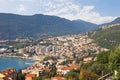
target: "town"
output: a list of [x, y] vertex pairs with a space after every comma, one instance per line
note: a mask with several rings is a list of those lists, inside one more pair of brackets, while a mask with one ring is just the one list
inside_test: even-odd
[[[29, 58], [37, 61], [32, 65], [26, 68], [27, 69], [22, 69], [21, 72], [23, 74], [25, 74], [25, 80], [32, 80], [35, 78], [45, 77], [44, 78], [44, 80], [65, 80], [64, 74], [65, 75], [71, 71], [74, 70], [79, 70], [79, 69], [83, 63], [87, 63], [91, 61], [95, 61], [96, 59], [95, 55], [102, 51], [108, 51], [108, 49], [104, 48], [101, 47], [96, 44], [93, 40], [94, 39], [89, 38], [87, 34], [78, 34], [74, 35], [69, 35], [54, 37], [50, 37], [39, 41], [37, 44], [25, 46], [25, 47], [17, 49], [15, 48], [7, 49], [9, 48], [0, 48], [0, 52], [3, 54], [0, 54], [0, 56], [17, 57], [25, 58]], [[15, 74], [17, 73], [16, 70], [12, 68], [9, 68], [0, 72], [0, 80], [16, 80], [17, 75]], [[29, 40], [25, 40], [27, 39], [20, 41], [23, 42], [27, 42], [25, 41], [32, 42]], [[4, 42], [3, 40], [0, 42]]]

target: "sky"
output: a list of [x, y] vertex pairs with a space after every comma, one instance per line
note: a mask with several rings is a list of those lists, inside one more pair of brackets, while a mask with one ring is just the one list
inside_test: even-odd
[[82, 19], [82, 20], [94, 23], [99, 24], [110, 22], [114, 20], [116, 18], [120, 16], [120, 0], [0, 0], [0, 13], [11, 13], [23, 15], [30, 15], [39, 14], [52, 15], [57, 16], [71, 20]]

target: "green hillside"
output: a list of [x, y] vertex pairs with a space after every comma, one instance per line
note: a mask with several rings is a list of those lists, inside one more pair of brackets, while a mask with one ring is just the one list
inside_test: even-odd
[[120, 44], [120, 25], [113, 25], [111, 28], [110, 26], [103, 28], [99, 29], [93, 32], [90, 32], [88, 35], [96, 41], [94, 42], [96, 42], [102, 47], [109, 48], [110, 49], [114, 48]]

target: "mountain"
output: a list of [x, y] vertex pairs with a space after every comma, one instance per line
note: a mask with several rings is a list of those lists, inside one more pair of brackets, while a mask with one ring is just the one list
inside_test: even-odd
[[0, 13], [0, 39], [8, 39], [23, 38], [30, 37], [34, 38], [38, 38], [50, 36], [64, 35], [67, 34], [74, 34], [81, 33], [96, 29], [97, 28], [98, 28], [96, 24], [94, 24], [80, 20], [78, 21], [72, 21], [62, 18], [55, 16], [51, 16], [40, 14], [33, 15], [29, 16], [22, 15], [10, 14], [4, 13]]
[[95, 31], [89, 33], [88, 35], [96, 41], [94, 42], [96, 42], [101, 46], [109, 49], [113, 49], [114, 48], [120, 44], [120, 24], [115, 24], [113, 25], [113, 24], [106, 27], [102, 28], [101, 28]]
[[106, 26], [114, 24], [119, 24], [120, 22], [120, 17], [117, 18], [111, 22], [103, 24], [98, 25], [101, 26], [99, 27]]
[[109, 24], [115, 24], [120, 23], [120, 17], [117, 18], [113, 21]]
[[74, 25], [76, 26], [80, 26], [80, 29], [85, 32], [86, 32], [97, 29], [99, 27], [97, 25], [89, 22], [85, 22], [85, 21], [78, 19], [80, 20], [73, 20]]

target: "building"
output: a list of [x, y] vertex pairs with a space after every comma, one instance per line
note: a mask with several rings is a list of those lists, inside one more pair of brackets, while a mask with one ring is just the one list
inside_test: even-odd
[[0, 74], [0, 80], [4, 80], [2, 79], [6, 76], [1, 73]]
[[4, 76], [5, 79], [3, 80], [16, 80], [17, 76], [17, 74], [16, 69], [12, 68], [7, 68], [9, 69], [6, 69], [2, 71], [1, 72], [1, 76]]
[[63, 74], [64, 75], [68, 73], [69, 71], [70, 73], [70, 68], [66, 66], [64, 66], [60, 68], [57, 68], [57, 74]]
[[52, 51], [55, 52], [59, 49], [58, 48], [57, 46], [52, 46]]
[[65, 80], [64, 77], [56, 76], [57, 77], [52, 77], [51, 80]]
[[18, 53], [23, 54], [25, 53], [25, 51], [22, 47], [22, 49], [20, 49], [19, 48]]
[[85, 63], [87, 63], [93, 60], [93, 57], [86, 57], [88, 58], [84, 58], [83, 61]]
[[34, 76], [35, 77], [37, 76], [34, 74], [26, 74], [25, 79], [26, 80], [33, 80]]
[[46, 52], [51, 52], [52, 50], [52, 46], [50, 45], [46, 48]]
[[40, 51], [42, 54], [46, 53], [46, 47], [45, 46], [41, 48]]

